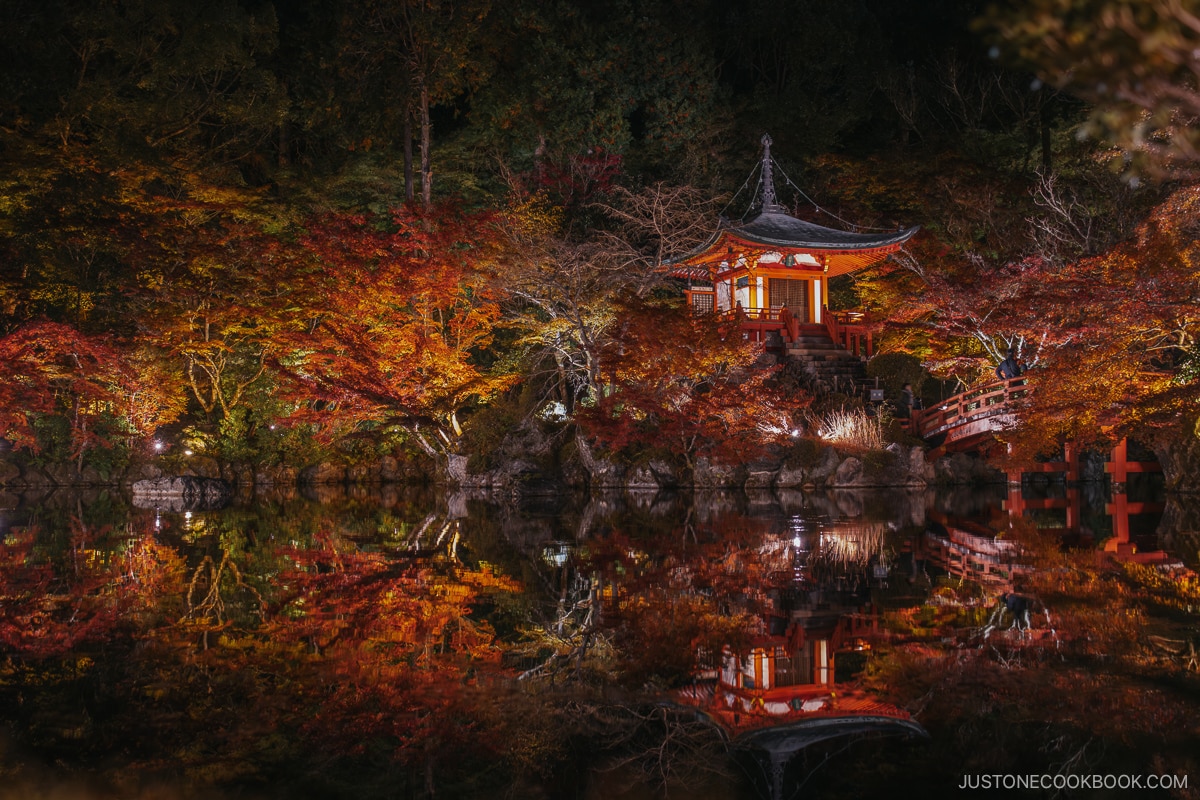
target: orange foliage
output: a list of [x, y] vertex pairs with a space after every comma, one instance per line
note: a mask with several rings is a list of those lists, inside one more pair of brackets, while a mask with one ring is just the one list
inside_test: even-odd
[[303, 243], [318, 265], [320, 274], [306, 329], [289, 338], [290, 354], [279, 363], [294, 379], [293, 397], [306, 405], [296, 418], [319, 418], [332, 407], [345, 419], [397, 418], [401, 421], [428, 420], [453, 428], [455, 413], [470, 401], [487, 399], [512, 381], [507, 375], [488, 375], [477, 363], [476, 355], [489, 346], [500, 312], [491, 276], [502, 253], [489, 218], [458, 216], [445, 209], [423, 216], [409, 209], [399, 209], [386, 222], [362, 216], [332, 215], [313, 223]]
[[28, 323], [0, 339], [0, 435], [19, 447], [36, 448], [37, 444], [31, 425], [32, 416], [59, 413], [70, 419], [73, 456], [89, 447], [106, 444], [95, 437], [95, 420], [104, 413], [121, 420], [130, 434], [149, 435], [155, 427], [173, 419], [179, 413], [179, 403], [169, 387], [163, 386], [152, 375], [139, 372], [118, 348], [106, 339], [85, 335], [73, 327], [59, 323], [38, 321]]
[[740, 332], [723, 328], [712, 318], [691, 316], [686, 310], [661, 304], [629, 301], [618, 312], [619, 328], [613, 331], [603, 362], [609, 366], [608, 382], [614, 389], [595, 406], [578, 414], [587, 432], [613, 448], [644, 452], [656, 449], [681, 457], [692, 468], [697, 458], [744, 459], [774, 443], [784, 442], [792, 431], [792, 414], [810, 403], [808, 395], [785, 396], [771, 384], [771, 371], [751, 368], [758, 355], [757, 346], [740, 338]]

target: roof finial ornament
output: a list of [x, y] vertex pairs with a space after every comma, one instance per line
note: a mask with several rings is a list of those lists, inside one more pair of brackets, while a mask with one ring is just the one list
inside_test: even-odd
[[761, 140], [763, 147], [762, 178], [761, 213], [776, 212], [782, 212], [783, 208], [776, 202], [775, 190], [773, 182], [772, 165], [770, 150], [772, 140], [768, 133], [764, 133]]

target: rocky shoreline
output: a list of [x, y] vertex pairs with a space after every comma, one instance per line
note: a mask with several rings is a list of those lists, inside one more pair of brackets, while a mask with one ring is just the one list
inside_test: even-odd
[[758, 460], [743, 464], [722, 464], [699, 459], [690, 474], [664, 459], [632, 465], [620, 464], [580, 442], [575, 457], [550, 470], [532, 458], [508, 458], [491, 470], [473, 472], [466, 456], [452, 456], [440, 475], [427, 464], [415, 464], [387, 456], [368, 463], [346, 466], [324, 463], [302, 467], [282, 466], [263, 468], [221, 466], [211, 459], [195, 459], [182, 468], [152, 462], [140, 463], [112, 476], [64, 464], [36, 465], [0, 461], [0, 487], [14, 489], [121, 486], [140, 494], [162, 492], [172, 479], [188, 479], [167, 493], [179, 494], [184, 488], [219, 483], [229, 487], [276, 487], [418, 483], [443, 483], [458, 487], [520, 492], [525, 495], [550, 494], [563, 488], [654, 490], [669, 489], [800, 489], [900, 487], [921, 488], [935, 484], [1003, 483], [1004, 475], [981, 460], [962, 455], [947, 456], [930, 463], [923, 448], [892, 445], [883, 451], [854, 455], [824, 446], [812, 463], [794, 464], [784, 459]]

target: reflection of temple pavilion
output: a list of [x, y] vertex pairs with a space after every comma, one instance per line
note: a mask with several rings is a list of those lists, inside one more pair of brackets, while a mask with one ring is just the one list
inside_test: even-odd
[[765, 332], [783, 329], [785, 340], [795, 340], [798, 329], [785, 330], [789, 315], [796, 323], [828, 326], [834, 339], [846, 344], [846, 337], [838, 335], [840, 322], [828, 312], [829, 279], [871, 266], [899, 249], [918, 229], [914, 228], [880, 233], [860, 233], [831, 229], [792, 217], [776, 201], [769, 136], [763, 136], [761, 211], [757, 217], [742, 225], [721, 225], [707, 242], [675, 263], [670, 274], [690, 281], [685, 291], [690, 306], [697, 312], [737, 313], [739, 323], [755, 340], [762, 340]]
[[727, 646], [708, 672], [709, 680], [686, 691], [684, 700], [699, 705], [733, 734], [809, 720], [870, 716], [908, 721], [908, 713], [835, 682], [836, 654], [866, 650], [879, 631], [877, 616], [870, 611], [869, 582], [886, 577], [873, 571], [880, 562], [884, 527], [882, 523], [843, 523], [821, 532], [796, 533], [788, 547], [764, 547], [766, 561], [779, 561], [784, 552], [790, 562], [788, 570], [774, 568], [773, 575], [788, 577], [786, 584], [769, 587], [764, 630], [740, 653]]

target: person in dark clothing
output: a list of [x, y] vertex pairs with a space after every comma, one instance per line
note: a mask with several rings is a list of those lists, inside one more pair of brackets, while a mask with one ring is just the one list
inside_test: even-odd
[[897, 417], [900, 419], [911, 419], [912, 411], [914, 407], [914, 393], [911, 383], [905, 383], [900, 394], [897, 411]]
[[1010, 349], [1005, 360], [1000, 363], [996, 368], [995, 373], [997, 377], [1002, 380], [1006, 380], [1018, 377], [1022, 374], [1022, 369], [1016, 358], [1016, 349]]
[[1025, 630], [1029, 629], [1031, 621], [1030, 616], [1030, 604], [1028, 599], [1020, 595], [1013, 593], [1003, 593], [1000, 598], [1007, 610], [1014, 617], [1014, 624], [1018, 630]]

